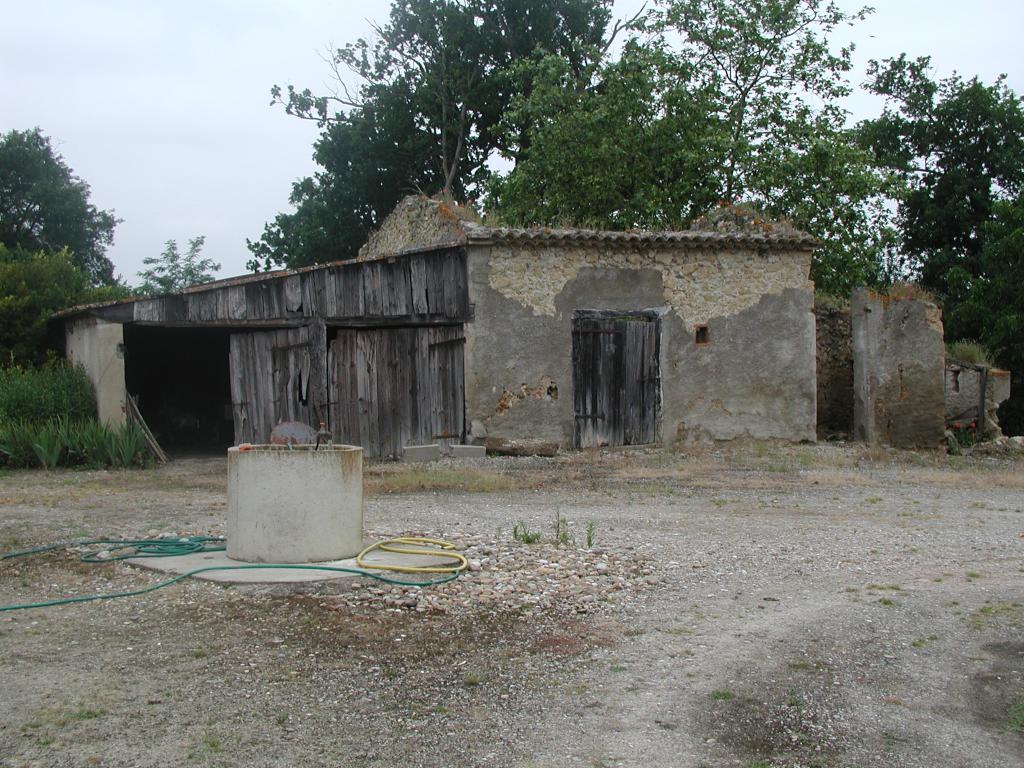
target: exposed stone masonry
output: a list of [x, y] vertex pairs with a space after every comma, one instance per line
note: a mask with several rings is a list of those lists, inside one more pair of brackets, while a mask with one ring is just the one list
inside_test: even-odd
[[851, 322], [849, 307], [828, 307], [815, 304], [817, 360], [817, 422], [818, 438], [850, 437], [853, 427], [854, 396], [853, 391], [853, 355]]

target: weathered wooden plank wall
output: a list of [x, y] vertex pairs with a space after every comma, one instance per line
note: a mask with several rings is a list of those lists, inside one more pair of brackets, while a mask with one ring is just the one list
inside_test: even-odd
[[459, 247], [443, 250], [398, 256], [384, 260], [328, 265], [260, 279], [247, 279], [237, 284], [227, 284], [176, 295], [134, 301], [131, 318], [124, 318], [125, 306], [95, 309], [93, 314], [117, 313], [120, 321], [160, 324], [234, 325], [291, 323], [298, 325], [316, 316], [332, 322], [357, 321], [372, 324], [388, 321], [407, 323], [450, 323], [469, 320], [468, 282], [464, 250]]
[[459, 246], [371, 261], [325, 265], [273, 275], [241, 278], [178, 294], [89, 309], [91, 314], [118, 322], [166, 326], [230, 327], [230, 372], [236, 442], [266, 442], [273, 427], [282, 421], [328, 422], [337, 440], [363, 445], [368, 456], [400, 456], [406, 444], [436, 440], [460, 440], [464, 435], [463, 323], [471, 319], [465, 250]]
[[268, 442], [272, 428], [282, 421], [297, 421], [315, 425], [322, 419], [326, 422], [328, 402], [325, 359], [326, 343], [326, 329], [322, 323], [313, 323], [304, 327], [231, 334], [230, 342], [230, 365], [232, 400], [236, 442]]
[[461, 326], [422, 326], [384, 329], [336, 329], [329, 348], [330, 423], [336, 441], [363, 446], [367, 457], [399, 457], [406, 445], [443, 439], [460, 440], [464, 437], [464, 334]]

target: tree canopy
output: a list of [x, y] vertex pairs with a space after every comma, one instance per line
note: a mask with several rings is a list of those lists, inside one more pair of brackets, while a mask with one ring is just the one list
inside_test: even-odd
[[176, 240], [168, 240], [163, 251], [159, 257], [147, 257], [142, 260], [148, 268], [138, 274], [144, 280], [137, 292], [147, 295], [156, 295], [177, 292], [193, 285], [211, 281], [216, 270], [220, 269], [220, 265], [211, 259], [201, 258], [200, 254], [205, 242], [205, 235], [189, 239], [186, 251], [182, 254]]
[[934, 291], [946, 302], [947, 316], [964, 299], [983, 268], [982, 252], [989, 238], [986, 232], [999, 201], [1012, 200], [1024, 189], [1024, 112], [1020, 98], [1010, 91], [1001, 77], [992, 85], [954, 75], [938, 82], [931, 77], [928, 57], [911, 60], [903, 56], [870, 64], [868, 89], [887, 98], [886, 108], [879, 118], [863, 122], [860, 128], [863, 143], [873, 151], [878, 163], [904, 178], [908, 191], [899, 201], [901, 245], [924, 286]]
[[[432, 193], [446, 190], [462, 200], [477, 193], [488, 172], [484, 164], [508, 134], [496, 130], [513, 94], [529, 88], [529, 82], [517, 81], [512, 63], [542, 52], [559, 55], [577, 72], [592, 64], [607, 44], [606, 30], [610, 17], [610, 0], [395, 0], [387, 23], [377, 28], [374, 40], [360, 40], [336, 50], [327, 58], [338, 88], [329, 94], [318, 94], [292, 86], [272, 88], [272, 103], [282, 103], [289, 114], [315, 121], [324, 129], [314, 149], [320, 172], [295, 184], [290, 199], [296, 211], [281, 214], [265, 227], [261, 240], [249, 243], [253, 268], [280, 263], [294, 266], [354, 256], [368, 235], [405, 195], [417, 191]], [[350, 75], [360, 83], [356, 88], [345, 85]]]
[[580, 78], [561, 58], [552, 56], [519, 65], [534, 84], [530, 93], [514, 99], [503, 123], [508, 141], [507, 158], [516, 160], [513, 171], [490, 178], [487, 209], [506, 222], [524, 225], [564, 223], [606, 229], [680, 226], [709, 209], [723, 195], [719, 173], [725, 152], [719, 124], [706, 111], [706, 98], [680, 80], [678, 63], [663, 47], [629, 42], [621, 57]]
[[129, 294], [127, 287], [116, 283], [104, 286], [91, 286], [89, 277], [74, 264], [68, 251], [46, 252], [32, 252], [19, 249], [10, 249], [0, 243], [0, 365], [14, 364], [25, 365], [40, 364], [47, 356], [47, 320], [54, 313], [74, 305], [123, 298]]
[[894, 181], [858, 143], [839, 101], [849, 93], [850, 47], [834, 50], [828, 39], [837, 26], [862, 19], [867, 10], [848, 15], [822, 0], [667, 0], [635, 26], [639, 35], [626, 45], [621, 58], [579, 78], [552, 58], [530, 66], [534, 88], [513, 101], [507, 133], [515, 138], [514, 124], [527, 125], [521, 143], [509, 142], [514, 169], [491, 183], [488, 208], [496, 216], [520, 224], [569, 220], [610, 229], [683, 227], [719, 200], [751, 204], [769, 216], [787, 219], [823, 240], [812, 269], [815, 282], [826, 291], [844, 292], [854, 285], [884, 281], [894, 240], [886, 199]]
[[0, 136], [0, 242], [9, 249], [21, 249], [28, 252], [68, 250], [72, 262], [93, 285], [114, 284], [113, 265], [105, 255], [118, 221], [112, 211], [100, 211], [90, 201], [90, 186], [77, 176], [52, 146], [49, 139], [37, 128], [23, 131], [14, 130]]

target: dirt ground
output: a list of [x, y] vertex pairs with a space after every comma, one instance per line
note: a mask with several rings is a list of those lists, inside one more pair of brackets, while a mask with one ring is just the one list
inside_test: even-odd
[[[340, 606], [329, 597], [343, 587], [324, 584], [289, 591], [188, 581], [141, 597], [0, 614], [0, 766], [528, 766], [539, 768], [634, 766], [861, 766], [1020, 766], [1024, 752], [1024, 462], [883, 451], [843, 445], [785, 446], [752, 443], [720, 450], [597, 452], [543, 460], [487, 460], [468, 465], [368, 466], [366, 522], [374, 530], [488, 538], [510, 548], [516, 522], [549, 537], [555, 516], [567, 518], [578, 548], [590, 523], [594, 546], [642, 560], [653, 575], [592, 611], [496, 610], [483, 603], [455, 613], [421, 612], [379, 604]], [[188, 459], [150, 472], [0, 472], [0, 552], [64, 539], [224, 532], [225, 461]], [[123, 564], [87, 565], [63, 551], [0, 563], [0, 604], [144, 586], [161, 577]]]

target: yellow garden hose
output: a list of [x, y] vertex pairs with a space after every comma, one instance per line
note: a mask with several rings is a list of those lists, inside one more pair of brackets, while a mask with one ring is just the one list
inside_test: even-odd
[[[363, 549], [356, 557], [356, 566], [361, 569], [387, 570], [403, 573], [445, 574], [457, 574], [468, 567], [467, 559], [460, 553], [455, 551], [455, 545], [444, 540], [411, 536], [409, 537], [400, 537], [379, 541]], [[448, 558], [452, 562], [448, 564], [425, 566], [405, 566], [382, 563], [367, 563], [364, 558], [371, 552], [376, 550], [397, 554]]]

